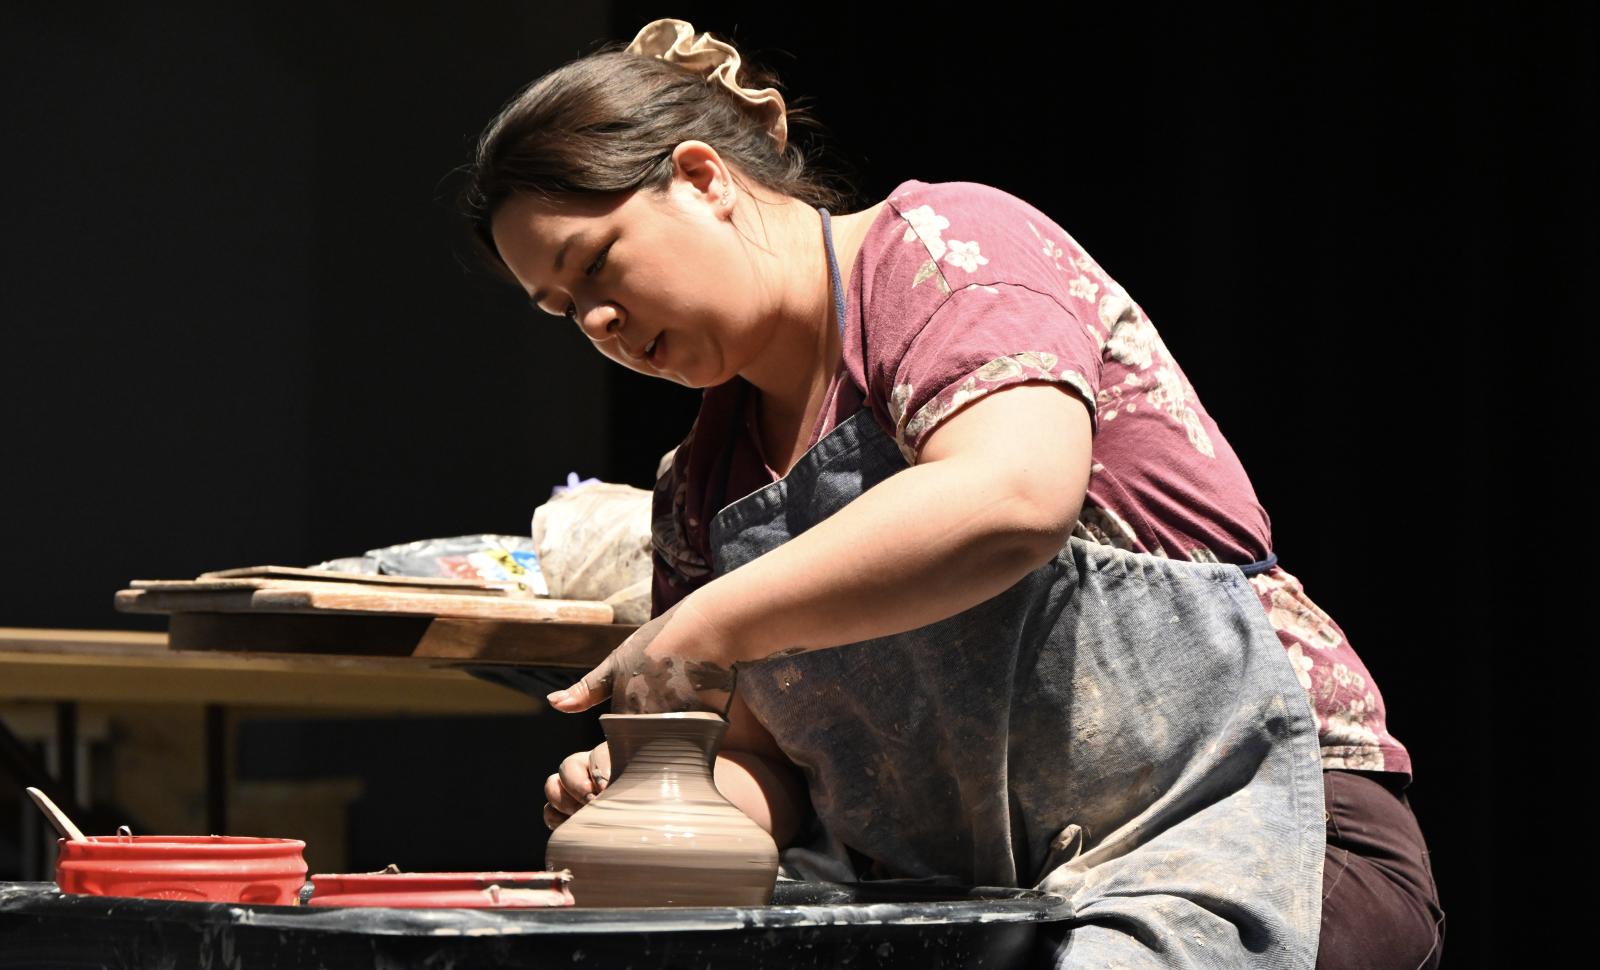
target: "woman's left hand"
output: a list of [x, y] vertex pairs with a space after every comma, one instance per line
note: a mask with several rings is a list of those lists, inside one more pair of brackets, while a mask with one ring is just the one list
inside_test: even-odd
[[584, 711], [611, 696], [614, 713], [658, 713], [708, 710], [726, 716], [735, 684], [736, 670], [729, 653], [721, 648], [721, 636], [686, 599], [639, 627], [598, 666], [566, 690], [553, 692], [546, 698], [555, 709], [569, 713]]

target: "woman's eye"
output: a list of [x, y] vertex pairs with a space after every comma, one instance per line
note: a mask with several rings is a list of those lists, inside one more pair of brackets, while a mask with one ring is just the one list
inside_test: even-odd
[[[590, 266], [586, 269], [586, 276], [592, 276], [600, 270], [605, 264], [607, 256], [611, 247], [608, 245], [601, 252]], [[569, 304], [564, 315], [569, 319], [575, 319], [576, 309], [575, 304]]]

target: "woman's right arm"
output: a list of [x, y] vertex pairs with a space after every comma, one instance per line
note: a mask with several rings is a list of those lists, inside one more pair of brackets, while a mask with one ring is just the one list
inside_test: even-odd
[[[794, 839], [809, 810], [809, 798], [802, 773], [794, 766], [736, 693], [729, 710], [729, 726], [714, 766], [714, 781], [721, 794], [770, 834], [781, 850]], [[576, 753], [563, 760], [558, 772], [549, 776], [544, 787], [548, 802], [543, 812], [546, 824], [553, 830], [607, 786], [611, 769], [608, 747], [603, 743], [591, 751]]]
[[729, 710], [729, 727], [716, 761], [714, 779], [719, 791], [750, 818], [769, 832], [780, 849], [787, 847], [798, 832], [809, 811], [809, 796], [802, 773], [784, 754], [736, 691]]

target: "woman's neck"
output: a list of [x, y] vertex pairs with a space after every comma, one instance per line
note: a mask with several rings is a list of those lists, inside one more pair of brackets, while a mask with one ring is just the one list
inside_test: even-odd
[[[772, 251], [793, 254], [783, 261], [785, 300], [778, 324], [772, 328], [772, 340], [758, 362], [740, 374], [759, 390], [762, 433], [767, 443], [793, 437], [813, 426], [823, 398], [843, 355], [820, 212], [806, 204], [796, 203], [783, 221], [783, 245]], [[848, 280], [866, 231], [883, 202], [862, 212], [830, 217], [833, 242], [843, 286]]]

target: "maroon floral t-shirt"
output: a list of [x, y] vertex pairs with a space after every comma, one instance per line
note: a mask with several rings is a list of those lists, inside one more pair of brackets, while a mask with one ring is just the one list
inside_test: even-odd
[[[1082, 539], [1157, 556], [1244, 565], [1269, 558], [1271, 525], [1239, 460], [1142, 309], [1058, 224], [1023, 200], [993, 187], [968, 182], [932, 183], [910, 180], [897, 187], [867, 232], [847, 285], [843, 357], [807, 447], [864, 405], [913, 464], [929, 435], [946, 417], [985, 394], [1024, 381], [1054, 382], [1086, 403], [1094, 426], [1091, 477], [1075, 535]], [[751, 390], [737, 379], [705, 390], [698, 418], [680, 446], [663, 458], [654, 498], [654, 614], [658, 614], [710, 579], [709, 522], [721, 508], [778, 479], [762, 453]], [[1409, 754], [1386, 730], [1383, 696], [1337, 624], [1311, 601], [1296, 578], [1276, 565], [1249, 580], [1286, 650], [1318, 720], [1323, 767], [1411, 773]]]

